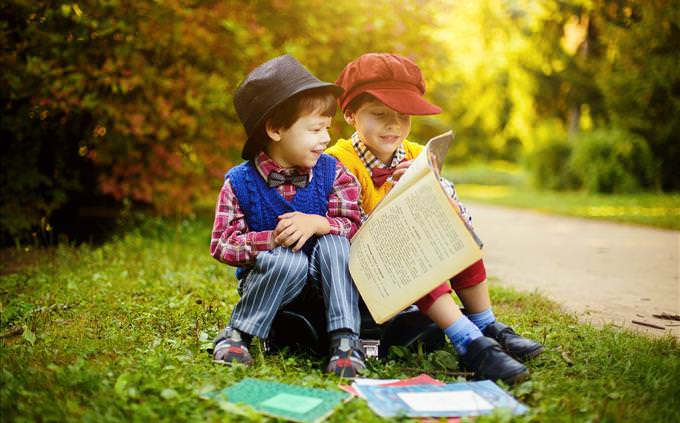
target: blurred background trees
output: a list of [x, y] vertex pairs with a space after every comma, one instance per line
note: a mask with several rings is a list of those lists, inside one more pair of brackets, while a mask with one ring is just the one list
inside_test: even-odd
[[[21, 240], [38, 230], [82, 225], [87, 218], [113, 215], [142, 205], [164, 215], [190, 213], [201, 200], [214, 199], [226, 169], [238, 162], [243, 134], [231, 104], [231, 93], [251, 68], [279, 54], [291, 53], [322, 79], [334, 80], [345, 64], [366, 51], [396, 52], [413, 58], [422, 68], [428, 82], [428, 96], [446, 110], [441, 116], [415, 119], [413, 139], [422, 140], [444, 129], [454, 128], [458, 138], [450, 158], [457, 163], [470, 160], [504, 160], [526, 164], [540, 187], [615, 192], [680, 189], [680, 173], [675, 170], [680, 158], [680, 51], [680, 6], [677, 1], [540, 1], [518, 0], [465, 2], [449, 0], [416, 0], [359, 2], [310, 0], [208, 1], [167, 0], [159, 2], [118, 0], [77, 2], [10, 0], [0, 6], [1, 77], [0, 87], [2, 154], [0, 158], [0, 229], [4, 243]], [[348, 135], [349, 129], [337, 118], [335, 136]]]

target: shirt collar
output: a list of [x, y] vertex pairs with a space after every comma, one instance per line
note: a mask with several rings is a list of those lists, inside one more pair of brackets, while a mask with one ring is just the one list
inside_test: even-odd
[[300, 174], [308, 174], [310, 182], [312, 177], [312, 170], [305, 168], [283, 168], [271, 158], [263, 151], [258, 153], [253, 160], [253, 164], [262, 177], [266, 180], [271, 172], [274, 171], [288, 175], [289, 175], [295, 171]]
[[406, 153], [402, 143], [395, 153], [389, 165], [385, 164], [376, 157], [361, 140], [358, 133], [356, 131], [351, 138], [353, 147], [364, 165], [367, 169], [380, 168], [395, 168], [400, 162], [404, 160]]

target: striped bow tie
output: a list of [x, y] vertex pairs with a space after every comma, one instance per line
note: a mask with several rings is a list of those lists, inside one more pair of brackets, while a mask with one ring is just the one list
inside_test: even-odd
[[269, 173], [267, 179], [267, 183], [268, 187], [273, 188], [279, 186], [283, 184], [291, 184], [297, 187], [302, 188], [307, 187], [309, 180], [309, 175], [305, 174], [301, 174], [295, 173], [288, 175], [279, 172], [273, 171]]

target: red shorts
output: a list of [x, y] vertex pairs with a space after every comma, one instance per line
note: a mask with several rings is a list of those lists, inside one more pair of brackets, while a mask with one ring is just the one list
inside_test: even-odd
[[440, 296], [451, 293], [453, 289], [458, 290], [468, 288], [476, 285], [482, 282], [486, 279], [486, 271], [482, 258], [455, 276], [449, 281], [443, 283], [420, 299], [415, 303], [424, 314]]

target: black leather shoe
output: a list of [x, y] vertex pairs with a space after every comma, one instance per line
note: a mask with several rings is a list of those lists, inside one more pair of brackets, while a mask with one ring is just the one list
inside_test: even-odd
[[499, 344], [493, 339], [486, 337], [481, 337], [474, 340], [468, 344], [466, 354], [461, 356], [461, 360], [466, 369], [475, 373], [476, 378], [481, 379], [501, 380], [508, 384], [514, 384], [526, 379], [529, 375], [528, 369], [522, 364], [514, 359], [504, 352]]
[[535, 357], [544, 351], [544, 346], [536, 341], [517, 335], [513, 329], [502, 323], [496, 322], [489, 325], [484, 329], [483, 334], [488, 337], [496, 340], [509, 355], [523, 362]]

